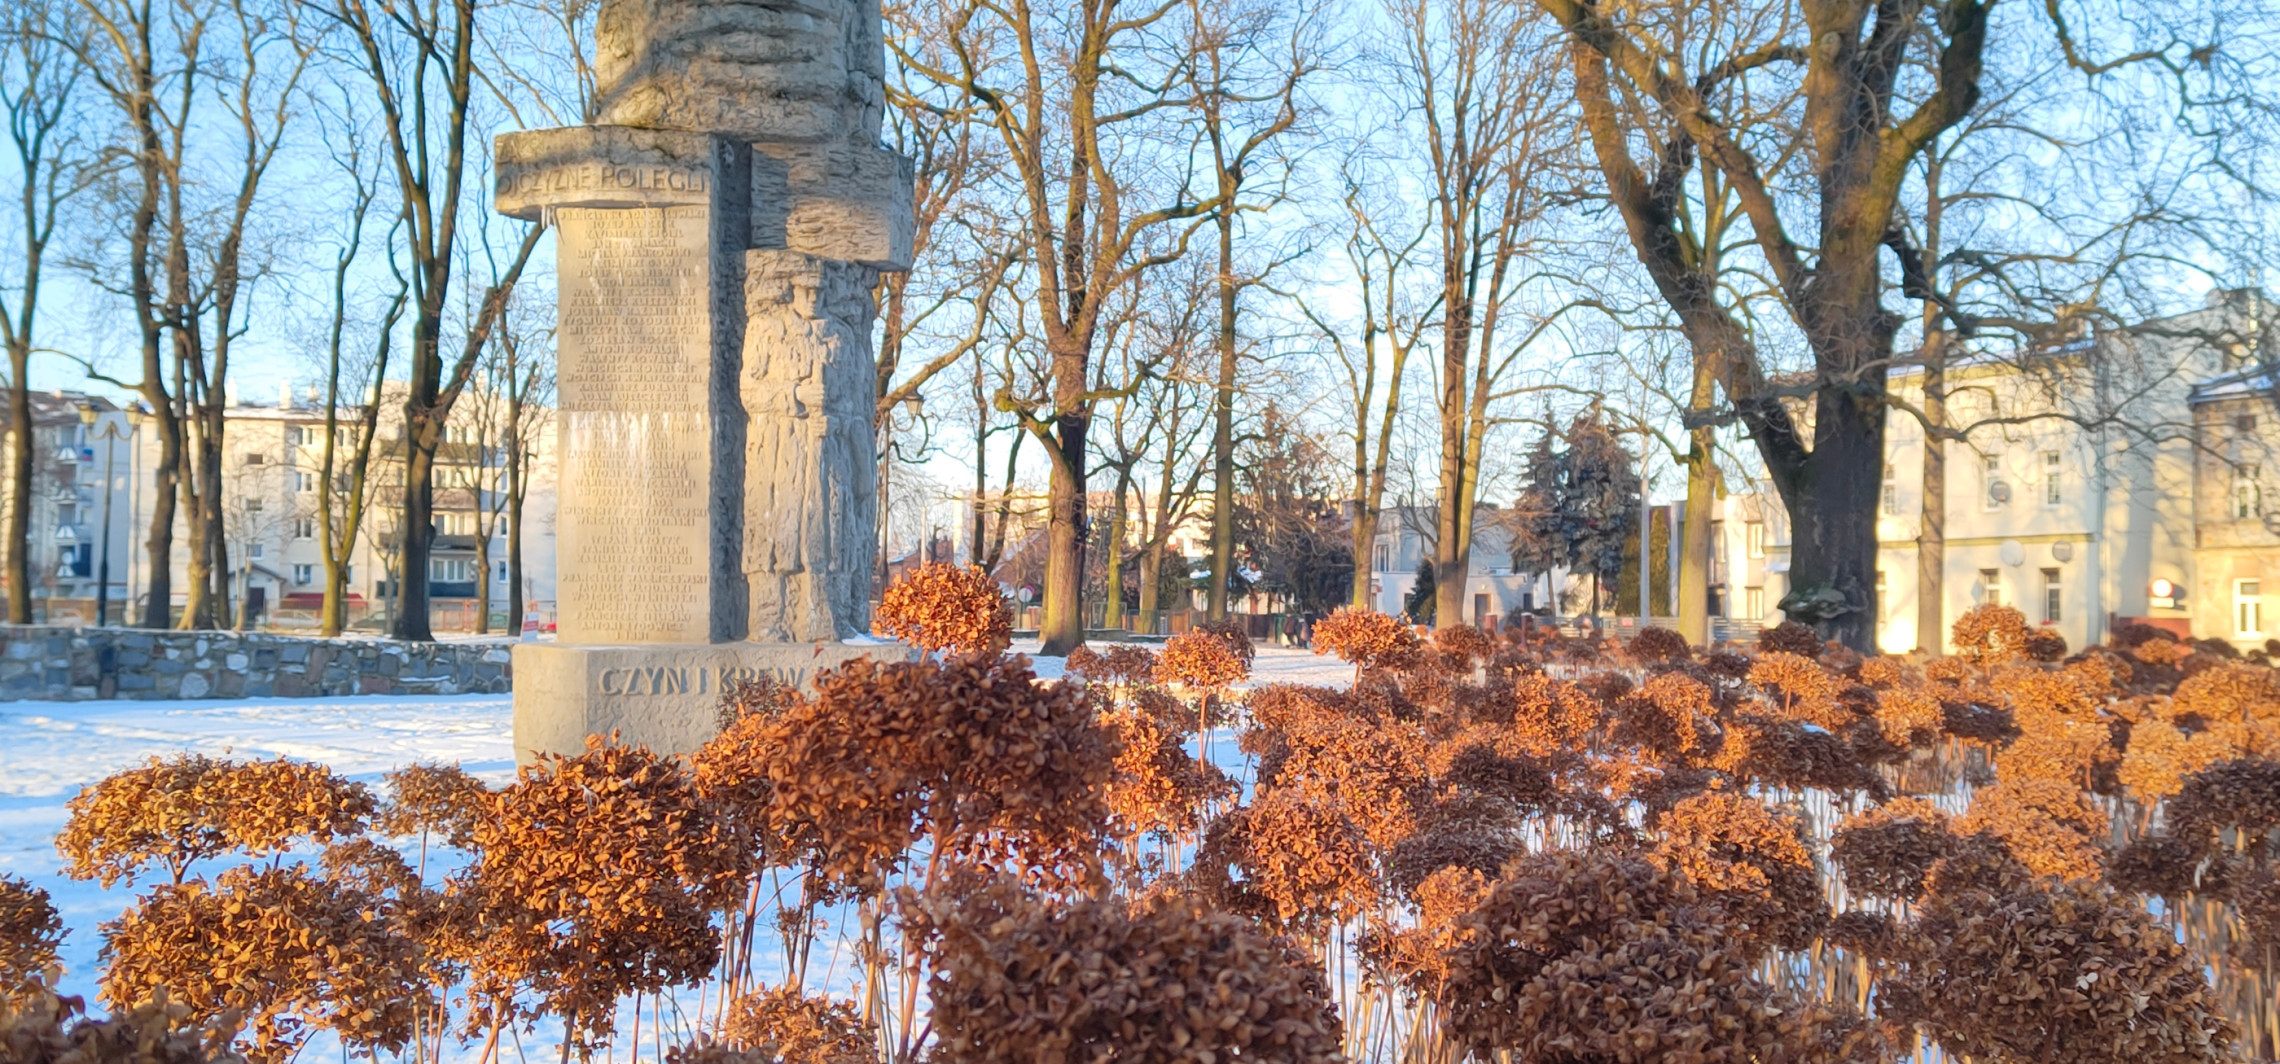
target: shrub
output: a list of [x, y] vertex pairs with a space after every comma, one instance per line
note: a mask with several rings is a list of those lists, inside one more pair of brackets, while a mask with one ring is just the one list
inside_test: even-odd
[[960, 658], [944, 664], [853, 662], [818, 676], [815, 695], [782, 717], [783, 751], [771, 768], [770, 828], [798, 852], [811, 854], [821, 880], [841, 889], [874, 892], [920, 838], [932, 837], [935, 862], [1018, 866], [1039, 877], [1070, 883], [1097, 875], [1109, 816], [1107, 792], [1114, 775], [1115, 744], [1080, 690], [1072, 686], [1040, 687], [1025, 658], [1009, 659]]
[[412, 1037], [415, 1011], [427, 1005], [411, 940], [396, 933], [385, 902], [352, 884], [318, 878], [299, 863], [279, 867], [241, 866], [224, 871], [212, 885], [200, 880], [161, 886], [104, 928], [110, 962], [102, 977], [102, 996], [116, 1013], [163, 1000], [178, 1003], [193, 1022], [233, 1030], [248, 1025], [247, 1057], [258, 1063], [290, 1060], [314, 1028], [334, 1030], [345, 1047], [369, 1053], [400, 1052]]
[[1161, 683], [1175, 683], [1203, 691], [1222, 691], [1249, 676], [1249, 661], [1235, 652], [1227, 639], [1216, 633], [1199, 628], [1174, 637], [1167, 642], [1154, 671], [1154, 678]]
[[56, 962], [58, 949], [65, 934], [60, 917], [47, 892], [20, 878], [0, 874], [0, 999], [4, 999], [9, 990], [43, 973]]
[[234, 763], [190, 754], [166, 759], [152, 758], [144, 767], [118, 772], [81, 791], [68, 804], [70, 818], [56, 843], [67, 860], [64, 872], [76, 879], [95, 879], [106, 887], [123, 878], [131, 882], [149, 863], [162, 864], [176, 884], [183, 882], [192, 863], [234, 850], [256, 856], [281, 853], [303, 840], [320, 844], [361, 831], [375, 805], [365, 787], [339, 778], [324, 766], [283, 760]]
[[877, 627], [882, 634], [906, 641], [931, 653], [995, 655], [1002, 652], [1011, 640], [1011, 608], [996, 581], [978, 566], [928, 562], [885, 589], [878, 608]]
[[83, 998], [59, 995], [49, 986], [35, 980], [0, 989], [0, 1059], [15, 1064], [244, 1064], [244, 1059], [229, 1049], [233, 1032], [222, 1027], [192, 1022], [188, 1007], [170, 1001], [162, 991], [148, 1002], [101, 1019], [86, 1017]]
[[1902, 797], [1844, 819], [1831, 839], [1831, 858], [1840, 866], [1844, 882], [1850, 891], [1867, 897], [1905, 901], [1920, 898], [1933, 865], [1953, 850], [1955, 841], [1948, 816], [1928, 801]]
[[1824, 642], [1819, 633], [1810, 627], [1795, 621], [1786, 621], [1761, 633], [1756, 646], [1760, 653], [1788, 653], [1810, 658], [1817, 658], [1824, 648]]
[[1951, 636], [1961, 660], [1984, 667], [2021, 660], [2027, 657], [2030, 632], [2023, 613], [2013, 607], [1998, 605], [1981, 605], [1966, 612], [1952, 625]]
[[1588, 1064], [1595, 1061], [1740, 1060], [1832, 1062], [1882, 1060], [1879, 1041], [1856, 1020], [1807, 1003], [1756, 980], [1747, 955], [1723, 948], [1724, 932], [1702, 908], [1692, 883], [1637, 857], [1602, 850], [1557, 852], [1521, 859], [1461, 923], [1463, 930], [1445, 953], [1447, 970], [1437, 997], [1448, 1033], [1480, 1059], [1502, 1056], [1549, 1064]]
[[1422, 642], [1411, 627], [1399, 619], [1373, 611], [1345, 606], [1317, 622], [1313, 629], [1312, 645], [1316, 653], [1330, 653], [1363, 669], [1401, 669], [1414, 662]]
[[731, 1004], [721, 1034], [733, 1046], [752, 1051], [769, 1064], [872, 1064], [877, 1058], [877, 1033], [852, 1003], [801, 993], [796, 987], [782, 986], [740, 996]]
[[1062, 1064], [1066, 1062], [1205, 1062], [1252, 1059], [1304, 1064], [1340, 1061], [1341, 1029], [1318, 962], [1238, 918], [1174, 894], [1146, 907], [1115, 898], [1080, 900], [1065, 906], [1027, 894], [1001, 879], [947, 896], [920, 899], [909, 916], [921, 928], [931, 973], [928, 986], [936, 1044], [930, 1058], [946, 1064]]
[[1714, 792], [1679, 800], [1656, 823], [1663, 837], [1652, 853], [1657, 863], [1691, 880], [1703, 898], [1719, 907], [1728, 934], [1738, 942], [1755, 941], [1793, 950], [1805, 948], [1818, 935], [1827, 917], [1827, 907], [1800, 819], [1776, 812], [1754, 799], [1730, 793]]
[[1628, 644], [1628, 650], [1633, 657], [1643, 662], [1658, 663], [1690, 660], [1692, 649], [1681, 634], [1670, 629], [1658, 627], [1647, 627], [1639, 632]]
[[486, 988], [525, 986], [536, 991], [542, 1011], [562, 1018], [568, 1048], [597, 1046], [613, 1033], [618, 998], [695, 980], [713, 968], [721, 943], [710, 925], [709, 912], [742, 898], [741, 867], [718, 847], [721, 834], [688, 773], [672, 760], [596, 736], [578, 756], [551, 755], [521, 769], [516, 783], [498, 792], [473, 835], [477, 858], [468, 875], [484, 904], [486, 940], [475, 958], [475, 979]]
[[1897, 1020], [1917, 1023], [1949, 1052], [1996, 1064], [2043, 1064], [2052, 1060], [2092, 1064], [2184, 1064], [2230, 1060], [2234, 1031], [2216, 1007], [2198, 960], [2138, 905], [2116, 897], [2101, 884], [2044, 882], [1992, 890], [1937, 891], [1926, 904], [1913, 937], [1918, 950], [1904, 969], [1886, 978], [1879, 998], [1885, 1013]]

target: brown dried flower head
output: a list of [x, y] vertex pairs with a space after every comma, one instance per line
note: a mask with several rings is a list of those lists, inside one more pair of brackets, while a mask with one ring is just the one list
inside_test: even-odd
[[180, 754], [169, 759], [152, 758], [144, 767], [120, 771], [79, 792], [68, 804], [71, 817], [56, 843], [67, 860], [65, 873], [78, 879], [94, 879], [107, 887], [121, 879], [132, 880], [147, 864], [164, 865], [176, 884], [184, 880], [190, 864], [234, 850], [256, 856], [280, 853], [303, 841], [321, 844], [360, 831], [375, 807], [367, 788], [336, 776], [324, 766], [285, 760], [238, 762]]
[[752, 1051], [771, 1064], [871, 1064], [877, 1059], [877, 1032], [852, 1002], [801, 993], [798, 988], [786, 985], [741, 995], [731, 1003], [721, 1035], [732, 1046]]
[[1341, 1028], [1318, 962], [1234, 915], [1211, 910], [1184, 895], [1165, 895], [1144, 908], [1114, 897], [1058, 905], [998, 880], [949, 896], [906, 900], [907, 918], [920, 928], [928, 961], [930, 1016], [938, 1041], [929, 1058], [945, 1064], [1034, 1064], [1118, 1060], [1198, 1064], [1246, 1060], [1330, 1064], [1340, 1060]]
[[1313, 630], [1312, 645], [1316, 653], [1329, 653], [1367, 670], [1398, 670], [1408, 666], [1415, 660], [1422, 643], [1411, 626], [1397, 618], [1373, 611], [1346, 606], [1317, 622]]
[[1223, 691], [1249, 677], [1249, 662], [1238, 655], [1221, 635], [1198, 628], [1167, 640], [1153, 676], [1160, 683], [1175, 683], [1200, 691]]
[[0, 1001], [6, 1000], [14, 988], [40, 974], [56, 963], [58, 949], [65, 934], [60, 916], [47, 892], [18, 877], [0, 875]]
[[1002, 652], [1011, 641], [1011, 608], [997, 582], [978, 566], [928, 562], [892, 584], [881, 596], [876, 623], [881, 634], [903, 640], [932, 653], [995, 655]]

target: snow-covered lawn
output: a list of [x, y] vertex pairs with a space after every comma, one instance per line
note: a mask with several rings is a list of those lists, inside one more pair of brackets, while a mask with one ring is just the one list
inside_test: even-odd
[[[134, 891], [124, 885], [108, 890], [62, 877], [53, 839], [66, 821], [66, 803], [84, 786], [153, 757], [188, 752], [243, 758], [287, 757], [324, 763], [346, 776], [377, 786], [383, 772], [419, 761], [455, 762], [495, 785], [513, 778], [511, 695], [367, 696], [312, 699], [269, 698], [223, 701], [0, 702], [0, 872], [24, 877], [51, 892], [70, 930], [63, 949], [67, 991], [93, 997], [101, 924], [130, 905]], [[1260, 647], [1253, 683], [1343, 684], [1351, 678], [1351, 666], [1301, 650]], [[1034, 662], [1041, 677], [1060, 677], [1062, 660], [1045, 657]], [[1034, 653], [1036, 644], [1015, 646], [1015, 652]]]

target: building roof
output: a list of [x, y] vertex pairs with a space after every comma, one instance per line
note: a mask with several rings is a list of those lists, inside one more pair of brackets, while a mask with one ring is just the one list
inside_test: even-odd
[[2272, 395], [2280, 383], [2280, 367], [2257, 365], [2214, 377], [2194, 387], [2189, 396], [2189, 402], [2195, 405], [2227, 399]]

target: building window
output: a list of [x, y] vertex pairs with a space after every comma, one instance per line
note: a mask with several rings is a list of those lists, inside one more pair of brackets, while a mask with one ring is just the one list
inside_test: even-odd
[[472, 564], [469, 559], [459, 558], [436, 558], [430, 560], [430, 581], [440, 583], [463, 583], [472, 580]]
[[265, 553], [264, 544], [260, 542], [254, 542], [249, 545], [248, 554], [250, 558], [258, 559], [264, 557]]
[[1750, 586], [1745, 588], [1744, 606], [1746, 619], [1761, 619], [1764, 615], [1764, 589], [1760, 586]]
[[2262, 634], [2261, 615], [2261, 585], [2258, 579], [2242, 579], [2234, 581], [2234, 615], [2236, 636], [2256, 636]]
[[2062, 618], [2062, 595], [2061, 570], [2054, 568], [2041, 569], [2044, 587], [2043, 622], [2047, 624], [2058, 624]]
[[306, 441], [305, 430], [300, 426], [289, 426], [286, 431], [288, 445], [294, 446], [302, 446]]
[[243, 464], [249, 466], [263, 465], [266, 459], [265, 455], [259, 452], [247, 452], [243, 458]]
[[310, 493], [315, 490], [318, 479], [316, 474], [304, 471], [294, 473], [297, 490], [302, 493]]
[[1888, 600], [1889, 596], [1889, 586], [1888, 575], [1885, 570], [1879, 569], [1876, 576], [1875, 590], [1876, 598], [1876, 615], [1879, 623], [1885, 623], [1889, 618]]
[[2256, 417], [2252, 414], [2238, 415], [2234, 422], [2238, 432], [2245, 436], [2255, 433], [2256, 427]]
[[1979, 571], [1982, 588], [1982, 604], [1990, 606], [1999, 606], [2003, 604], [2000, 571], [1995, 569], [1983, 569]]
[[2010, 489], [2002, 474], [1999, 456], [1989, 455], [1981, 457], [1983, 484], [1983, 509], [1989, 511], [1999, 510], [2010, 498]]
[[2236, 465], [2234, 487], [2234, 504], [2235, 518], [2257, 518], [2261, 513], [2260, 466], [2256, 464]]
[[1382, 573], [1390, 570], [1390, 544], [1380, 542], [1374, 546], [1373, 571]]
[[2042, 456], [2044, 487], [2044, 496], [2043, 501], [2046, 508], [2055, 508], [2062, 503], [2062, 457], [2059, 451], [2044, 451]]
[[258, 497], [245, 498], [244, 504], [246, 512], [250, 514], [257, 514], [263, 512], [264, 508], [264, 500]]
[[1766, 544], [1764, 522], [1752, 520], [1745, 523], [1745, 544], [1747, 556], [1754, 558], [1764, 558]]
[[495, 564], [495, 581], [499, 583], [506, 583], [509, 579], [509, 572], [508, 563], [502, 561]]
[[299, 539], [310, 539], [315, 537], [315, 520], [310, 517], [300, 517], [295, 520], [295, 537]]
[[314, 582], [314, 568], [312, 564], [294, 564], [293, 569], [293, 581], [298, 586], [308, 586]]
[[1899, 510], [1895, 464], [1888, 461], [1884, 465], [1881, 500], [1883, 514], [1897, 515]]

